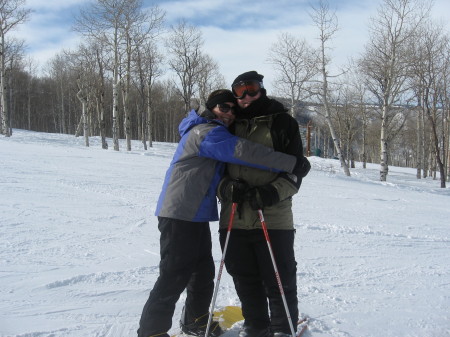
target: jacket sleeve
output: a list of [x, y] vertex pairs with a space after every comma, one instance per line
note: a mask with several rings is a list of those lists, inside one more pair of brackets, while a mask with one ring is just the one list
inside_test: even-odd
[[[273, 124], [271, 132], [274, 140], [274, 146], [275, 150], [280, 151], [299, 157], [303, 157], [303, 146], [297, 121], [286, 113], [278, 115]], [[290, 174], [281, 173], [270, 184], [275, 187], [279, 195], [279, 200], [284, 200], [296, 194], [300, 187], [303, 178]]]
[[199, 156], [211, 158], [223, 162], [241, 165], [248, 166], [268, 171], [277, 172], [292, 172], [296, 164], [297, 160], [295, 156], [280, 152], [270, 148], [233, 135], [222, 125], [217, 125], [209, 129], [199, 146]]

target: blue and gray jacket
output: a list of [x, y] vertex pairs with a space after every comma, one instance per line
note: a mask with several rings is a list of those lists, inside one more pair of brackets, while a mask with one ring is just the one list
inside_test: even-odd
[[179, 130], [181, 138], [165, 178], [155, 214], [157, 216], [195, 222], [218, 221], [218, 213], [216, 195], [216, 189], [224, 173], [226, 163], [248, 166], [258, 169], [275, 172], [291, 172], [296, 163], [296, 157], [275, 151], [271, 148], [235, 136], [230, 133], [224, 124], [216, 120], [211, 120], [198, 116], [196, 111], [192, 110], [187, 117], [183, 119], [179, 126]]

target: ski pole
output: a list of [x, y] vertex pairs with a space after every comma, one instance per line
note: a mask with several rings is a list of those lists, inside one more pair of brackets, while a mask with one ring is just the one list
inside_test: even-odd
[[258, 213], [264, 234], [268, 247], [272, 262], [274, 268], [275, 274], [284, 306], [291, 331], [292, 337], [296, 337], [295, 332], [293, 325], [292, 320], [287, 303], [282, 284], [281, 280], [275, 260], [267, 228], [261, 208], [260, 210], [259, 208]]
[[207, 327], [205, 334], [205, 337], [208, 337], [214, 311], [216, 299], [223, 269], [224, 262], [228, 244], [231, 231], [235, 213], [236, 212], [237, 204], [236, 202], [233, 202], [232, 205], [230, 217], [228, 225], [226, 238], [223, 251], [220, 265], [215, 286], [208, 320]]

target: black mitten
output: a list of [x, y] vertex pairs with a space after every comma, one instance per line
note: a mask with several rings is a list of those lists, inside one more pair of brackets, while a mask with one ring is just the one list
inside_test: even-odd
[[249, 203], [251, 208], [254, 210], [264, 209], [265, 207], [269, 207], [279, 202], [279, 195], [275, 187], [270, 184], [265, 185], [251, 188], [245, 193], [245, 198]]
[[242, 180], [238, 180], [226, 178], [220, 183], [218, 196], [220, 200], [227, 201], [231, 201], [234, 203], [242, 203], [244, 199], [245, 193], [249, 187], [246, 182]]

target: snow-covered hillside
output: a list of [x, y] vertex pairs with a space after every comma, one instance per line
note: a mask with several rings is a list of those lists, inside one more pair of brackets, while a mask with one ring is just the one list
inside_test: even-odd
[[[127, 152], [123, 143], [120, 152], [101, 149], [99, 139], [94, 137], [89, 148], [83, 147], [83, 139], [68, 135], [50, 134], [14, 130], [12, 138], [0, 138], [0, 336], [32, 337], [69, 336], [73, 337], [110, 336], [118, 337], [135, 336], [141, 310], [158, 275], [159, 251], [159, 234], [154, 210], [165, 173], [177, 144], [156, 143], [146, 152], [138, 141], [133, 143], [133, 151]], [[299, 309], [302, 315], [311, 318], [306, 337], [398, 337], [402, 336], [433, 337], [450, 336], [450, 189], [439, 189], [439, 181], [430, 179], [417, 180], [413, 169], [391, 167], [387, 183], [378, 182], [378, 165], [371, 165], [365, 170], [358, 166], [348, 178], [341, 172], [338, 161], [311, 157], [313, 169], [304, 181], [300, 192], [294, 199], [294, 213], [297, 232], [295, 246], [298, 265], [298, 285]], [[218, 296], [217, 306], [239, 304], [230, 277], [224, 271]], [[216, 223], [211, 223], [215, 258], [218, 266], [221, 257]], [[177, 305], [172, 332], [176, 332], [182, 303]], [[227, 334], [235, 337], [239, 326]]]

